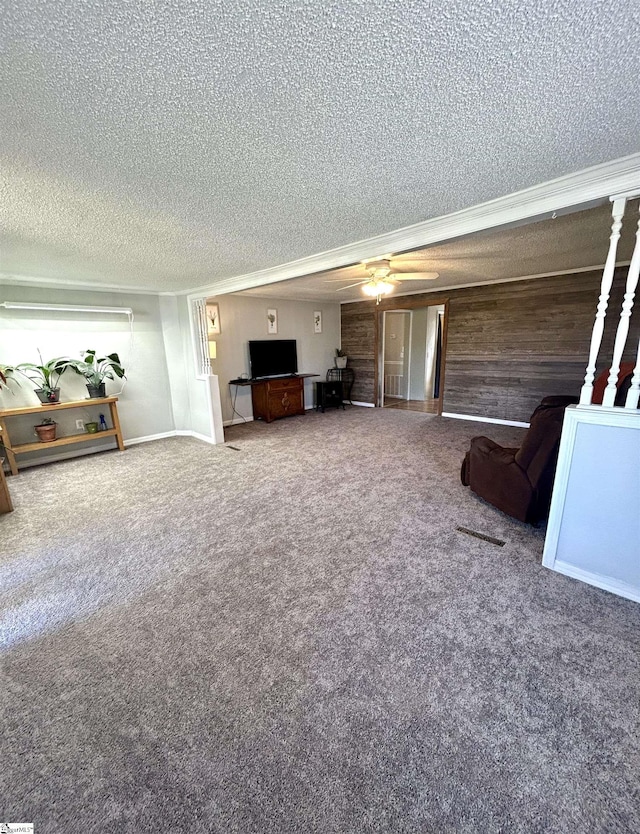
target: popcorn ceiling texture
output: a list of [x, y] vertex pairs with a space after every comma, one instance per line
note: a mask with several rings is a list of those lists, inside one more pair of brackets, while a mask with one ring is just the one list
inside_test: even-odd
[[530, 3], [453, 0], [445, 6], [396, 0], [197, 2], [130, 3], [123, 0], [9, 0], [3, 11], [1, 147], [2, 273], [176, 291], [275, 265], [457, 210], [640, 149], [640, 100], [637, 94], [637, 47], [640, 17], [637, 4], [534, 0]]

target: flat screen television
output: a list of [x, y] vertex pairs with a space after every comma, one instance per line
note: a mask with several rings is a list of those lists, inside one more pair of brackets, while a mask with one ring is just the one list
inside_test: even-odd
[[297, 353], [296, 340], [255, 340], [249, 342], [250, 374], [252, 379], [297, 374]]

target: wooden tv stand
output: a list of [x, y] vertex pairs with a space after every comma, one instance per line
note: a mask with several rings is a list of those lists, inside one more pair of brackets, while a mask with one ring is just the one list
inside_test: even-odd
[[304, 395], [304, 379], [317, 376], [317, 374], [301, 374], [295, 376], [268, 378], [255, 380], [251, 379], [242, 379], [232, 380], [229, 384], [244, 386], [251, 385], [252, 405], [254, 419], [263, 419], [267, 424], [276, 419], [305, 414]]

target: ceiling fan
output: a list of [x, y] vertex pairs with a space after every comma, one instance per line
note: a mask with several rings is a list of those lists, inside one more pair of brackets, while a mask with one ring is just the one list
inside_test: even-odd
[[392, 255], [386, 255], [381, 257], [361, 262], [369, 277], [338, 289], [339, 292], [361, 285], [364, 293], [376, 299], [376, 304], [380, 303], [382, 296], [390, 293], [399, 282], [407, 280], [433, 280], [438, 278], [439, 272], [404, 272], [393, 267], [391, 263]]

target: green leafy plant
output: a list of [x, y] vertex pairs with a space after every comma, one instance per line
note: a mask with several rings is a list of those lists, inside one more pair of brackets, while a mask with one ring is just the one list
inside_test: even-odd
[[96, 357], [96, 350], [85, 350], [82, 360], [69, 360], [69, 366], [79, 374], [85, 377], [88, 385], [99, 387], [106, 379], [125, 378], [125, 371], [122, 366], [121, 361], [117, 353], [113, 353], [103, 357]]
[[39, 425], [42, 426], [52, 425], [56, 425], [55, 421], [51, 418], [49, 417], [44, 417]]
[[340, 348], [336, 348], [335, 355], [338, 357], [343, 357], [347, 356], [347, 355], [346, 351]]
[[41, 390], [47, 395], [51, 395], [58, 387], [60, 377], [69, 366], [70, 360], [65, 357], [58, 357], [45, 362], [42, 359], [42, 355], [38, 349], [38, 353], [41, 364], [25, 363], [21, 363], [17, 365], [12, 369], [8, 369], [19, 373], [32, 382], [37, 387], [35, 388]]

